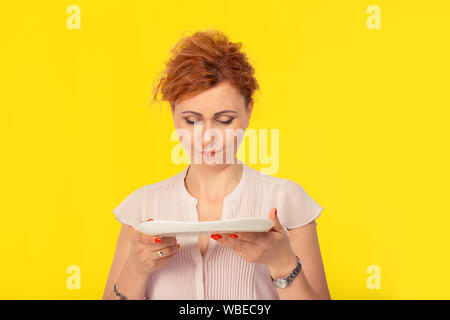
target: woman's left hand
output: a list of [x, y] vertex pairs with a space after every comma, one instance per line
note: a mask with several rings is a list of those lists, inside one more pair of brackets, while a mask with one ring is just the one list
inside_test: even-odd
[[[272, 208], [269, 214], [269, 218], [275, 223], [272, 229], [267, 232], [236, 232], [232, 234], [222, 234], [217, 233], [210, 236], [220, 243], [232, 249], [240, 256], [248, 262], [266, 264], [271, 268], [277, 270], [296, 262], [295, 254], [292, 249], [289, 241], [289, 237], [280, 222], [276, 214], [276, 208]], [[215, 237], [218, 234], [221, 238]]]

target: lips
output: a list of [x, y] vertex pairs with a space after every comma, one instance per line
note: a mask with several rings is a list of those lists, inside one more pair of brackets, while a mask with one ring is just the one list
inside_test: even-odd
[[213, 156], [217, 153], [216, 152], [215, 150], [212, 150], [208, 151], [203, 151], [203, 153], [204, 155]]
[[[203, 152], [201, 152], [204, 155], [213, 156], [218, 153], [222, 151], [223, 150], [216, 151], [218, 150], [203, 150]], [[198, 151], [199, 152], [200, 154], [200, 151]]]

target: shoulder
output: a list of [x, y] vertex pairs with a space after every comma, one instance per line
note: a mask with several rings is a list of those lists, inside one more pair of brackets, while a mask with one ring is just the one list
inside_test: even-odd
[[[302, 185], [291, 179], [273, 176], [264, 173], [255, 169], [250, 168], [248, 171], [254, 186], [259, 186], [263, 190], [264, 198], [272, 204], [273, 201], [279, 208], [280, 214], [280, 219], [284, 219], [288, 220], [290, 218], [296, 219], [297, 211], [301, 211], [307, 215], [311, 214], [314, 215], [323, 208], [316, 202], [315, 202]], [[296, 224], [296, 222], [300, 223], [300, 220], [291, 222], [286, 221], [289, 226]]]
[[156, 210], [157, 204], [161, 201], [162, 197], [169, 194], [171, 192], [165, 192], [170, 190], [176, 183], [180, 177], [181, 172], [178, 174], [157, 182], [145, 185], [135, 190], [126, 196], [113, 210], [117, 220], [123, 224], [129, 225], [135, 227], [141, 222], [147, 219], [149, 214], [153, 217], [156, 217]]
[[165, 192], [169, 189], [173, 187], [181, 177], [182, 172], [180, 172], [168, 178], [153, 183], [147, 184], [131, 192], [126, 198], [126, 200], [140, 200], [147, 197], [151, 195], [157, 195], [161, 193], [161, 192]]
[[175, 185], [182, 177], [182, 175], [183, 171], [172, 176], [160, 181], [154, 183], [148, 184], [140, 188], [144, 191], [156, 191], [169, 188]]
[[285, 190], [293, 185], [298, 185], [297, 183], [289, 179], [280, 177], [276, 177], [258, 170], [248, 167], [248, 171], [250, 179], [259, 184], [266, 190], [279, 191]]

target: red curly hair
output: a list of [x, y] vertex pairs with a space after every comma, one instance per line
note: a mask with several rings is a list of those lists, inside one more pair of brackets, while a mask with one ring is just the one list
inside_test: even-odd
[[246, 108], [253, 99], [252, 97], [255, 90], [259, 90], [259, 86], [254, 76], [254, 70], [248, 61], [246, 54], [240, 51], [242, 46], [240, 42], [234, 43], [230, 42], [223, 32], [214, 30], [197, 31], [193, 35], [182, 38], [171, 50], [172, 56], [166, 64], [166, 67], [159, 78], [159, 82], [154, 93], [152, 101], [156, 101], [159, 91], [161, 91], [162, 99], [168, 101], [173, 110], [176, 104], [183, 99], [191, 97], [213, 87], [223, 81], [228, 81], [237, 88], [244, 98]]

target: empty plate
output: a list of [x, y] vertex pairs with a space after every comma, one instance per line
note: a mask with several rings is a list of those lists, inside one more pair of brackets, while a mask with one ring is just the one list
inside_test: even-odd
[[274, 224], [272, 220], [265, 218], [240, 218], [236, 219], [214, 221], [192, 222], [158, 220], [147, 221], [139, 224], [136, 229], [144, 234], [165, 237], [177, 237], [175, 236], [187, 237], [208, 236], [215, 233], [251, 232], [266, 232], [273, 228]]

